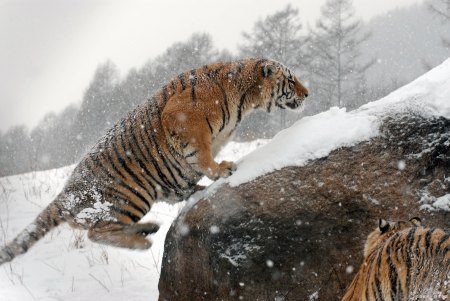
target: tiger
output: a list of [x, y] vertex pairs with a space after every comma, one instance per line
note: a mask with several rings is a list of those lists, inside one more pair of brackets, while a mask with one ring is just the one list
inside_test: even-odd
[[274, 60], [261, 58], [251, 58], [237, 61], [214, 63], [181, 73], [166, 84], [147, 101], [137, 106], [105, 133], [78, 163], [59, 194], [37, 217], [34, 221], [0, 251], [0, 264], [11, 261], [17, 256], [23, 254], [37, 241], [54, 228], [66, 221], [72, 228], [87, 230], [87, 236], [93, 242], [123, 248], [144, 250], [150, 248], [152, 243], [146, 236], [159, 230], [159, 224], [152, 222], [138, 223], [156, 201], [180, 201], [203, 187], [196, 184], [204, 176], [214, 180], [227, 177], [236, 170], [236, 163], [229, 161], [215, 162], [214, 157], [231, 137], [240, 121], [254, 109], [261, 109], [269, 113], [279, 109], [302, 110], [308, 91], [289, 68]]
[[424, 300], [450, 300], [450, 233], [449, 229], [429, 228], [422, 227], [420, 218], [415, 217], [408, 221], [389, 222], [380, 218], [378, 228], [368, 235], [364, 251], [364, 261], [341, 301], [369, 301]]

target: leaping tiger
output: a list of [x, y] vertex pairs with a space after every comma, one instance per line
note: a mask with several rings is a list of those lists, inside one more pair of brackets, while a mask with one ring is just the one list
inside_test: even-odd
[[365, 259], [343, 298], [342, 301], [380, 301], [425, 300], [450, 300], [450, 231], [436, 228], [425, 228], [420, 225], [421, 221], [416, 217], [407, 222], [402, 221], [391, 223], [384, 220], [379, 220], [379, 227], [368, 236], [364, 253]]
[[248, 59], [233, 62], [208, 65], [182, 73], [167, 84], [148, 101], [137, 107], [110, 129], [77, 165], [60, 194], [38, 216], [34, 221], [0, 251], [0, 264], [7, 262], [24, 253], [37, 241], [62, 222], [67, 222], [70, 226], [88, 230], [88, 237], [94, 242], [132, 249], [148, 249], [152, 243], [145, 236], [158, 230], [158, 225], [154, 223], [138, 223], [156, 201], [171, 198], [177, 201], [190, 194], [196, 189], [196, 184], [203, 175], [213, 179], [229, 176], [237, 167], [233, 162], [223, 161], [216, 164], [214, 157], [222, 146], [228, 141], [242, 118], [255, 108], [260, 108], [270, 113], [277, 109], [297, 109], [302, 107], [308, 91], [288, 68], [276, 61], [265, 59]]

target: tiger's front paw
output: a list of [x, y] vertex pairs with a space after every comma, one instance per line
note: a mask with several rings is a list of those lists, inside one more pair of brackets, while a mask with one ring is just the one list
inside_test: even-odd
[[209, 178], [212, 180], [216, 180], [220, 178], [225, 178], [231, 175], [237, 168], [236, 164], [234, 162], [228, 161], [223, 161], [219, 164], [215, 163], [212, 167], [205, 168], [204, 174]]
[[225, 178], [230, 176], [237, 168], [237, 166], [234, 162], [230, 161], [223, 161], [219, 164], [219, 168], [220, 172], [219, 177]]

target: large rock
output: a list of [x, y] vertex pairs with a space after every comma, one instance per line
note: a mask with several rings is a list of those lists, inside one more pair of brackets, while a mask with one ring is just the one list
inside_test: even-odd
[[419, 216], [425, 225], [448, 228], [450, 224], [450, 212], [436, 207], [435, 199], [450, 193], [450, 121], [444, 118], [433, 117], [429, 118], [406, 114], [384, 119], [378, 137], [354, 146], [337, 149], [324, 158], [313, 161], [303, 167], [288, 167], [265, 175], [237, 187], [223, 186], [182, 213], [173, 224], [167, 235], [159, 287], [161, 300], [339, 300], [361, 264], [364, 244], [367, 235], [375, 228], [380, 217], [395, 220]]

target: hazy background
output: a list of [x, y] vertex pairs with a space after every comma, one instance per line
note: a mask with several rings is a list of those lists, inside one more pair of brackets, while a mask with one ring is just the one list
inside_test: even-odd
[[365, 103], [378, 99], [419, 76], [450, 57], [450, 0], [323, 0], [319, 1], [299, 0], [166, 0], [162, 1], [14, 0], [0, 0], [0, 176], [59, 167], [77, 162], [105, 131], [138, 104], [151, 98], [155, 91], [180, 72], [216, 61], [232, 60], [256, 56], [273, 58], [290, 67], [310, 91], [305, 112], [299, 115], [283, 111], [270, 115], [257, 112], [244, 119], [237, 132], [235, 139], [240, 141], [271, 137], [303, 116], [317, 113], [335, 106], [355, 109]]
[[[118, 1], [104, 0], [97, 1], [83, 0], [0, 0], [0, 37], [1, 41], [0, 54], [0, 129], [5, 130], [12, 125], [23, 124], [34, 126], [49, 111], [59, 111], [72, 102], [79, 102], [98, 64], [108, 59], [114, 62], [123, 75], [129, 68], [142, 66], [147, 60], [160, 54], [174, 42], [184, 40], [194, 32], [201, 31], [210, 33], [217, 47], [236, 51], [236, 45], [241, 39], [241, 31], [249, 31], [257, 20], [278, 10], [290, 3], [298, 9], [305, 28], [309, 25], [313, 27], [325, 0], [299, 0], [295, 1], [279, 0], [229, 0], [225, 1], [211, 0]], [[396, 8], [423, 2], [419, 0], [353, 0], [356, 13], [365, 21]]]

